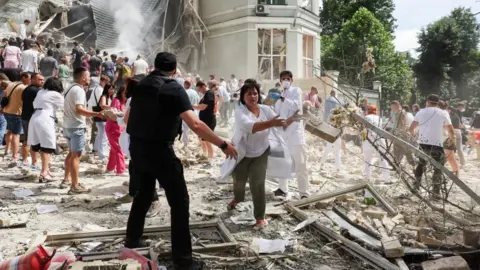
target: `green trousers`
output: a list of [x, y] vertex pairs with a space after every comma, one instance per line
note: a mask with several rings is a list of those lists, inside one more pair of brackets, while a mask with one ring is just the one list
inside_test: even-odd
[[267, 166], [270, 149], [268, 148], [261, 156], [253, 158], [243, 158], [235, 168], [232, 174], [233, 180], [234, 200], [238, 202], [244, 201], [245, 197], [245, 188], [247, 181], [249, 182], [254, 208], [254, 219], [261, 220], [265, 218], [266, 201], [265, 196], [265, 183]]

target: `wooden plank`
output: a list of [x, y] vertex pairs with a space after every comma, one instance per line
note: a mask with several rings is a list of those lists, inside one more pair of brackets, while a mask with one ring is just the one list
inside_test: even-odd
[[[370, 265], [377, 269], [392, 270], [401, 270], [398, 266], [393, 264], [384, 258], [377, 254], [367, 250], [362, 247], [358, 244], [344, 237], [327, 227], [318, 222], [311, 223], [319, 232], [322, 236], [333, 241], [337, 241], [342, 248], [350, 253], [354, 256], [363, 260]], [[284, 205], [287, 210], [292, 213], [295, 217], [301, 221], [308, 220], [308, 215], [304, 212], [296, 207], [292, 203], [288, 203]]]
[[236, 239], [233, 236], [230, 232], [226, 227], [222, 220], [218, 220], [217, 227], [222, 237], [225, 242], [233, 243], [237, 243]]
[[368, 184], [367, 187], [366, 187], [375, 198], [382, 203], [382, 204], [386, 209], [389, 213], [391, 215], [397, 215], [398, 213], [395, 209], [379, 192], [370, 184]]
[[[126, 228], [122, 228], [118, 229], [114, 229], [94, 232], [75, 232], [55, 234], [48, 234], [46, 241], [48, 243], [55, 241], [59, 242], [59, 240], [77, 240], [95, 238], [120, 238], [126, 236]], [[151, 226], [145, 227], [144, 231], [144, 235], [148, 235], [160, 233], [165, 232], [170, 232], [170, 225], [164, 225], [160, 226]], [[218, 226], [218, 220], [211, 220], [213, 221], [200, 222], [196, 222], [190, 223], [190, 229], [196, 229], [214, 227]]]
[[431, 163], [434, 167], [438, 169], [457, 185], [457, 186], [469, 196], [478, 204], [480, 204], [480, 197], [462, 181], [455, 175], [449, 170], [419, 149], [416, 148], [410, 144], [399, 138], [372, 124], [367, 121], [361, 116], [354, 113], [352, 115], [355, 120], [362, 123], [363, 125], [377, 133], [380, 136], [393, 141], [400, 146], [406, 150], [427, 161]]
[[339, 196], [345, 194], [350, 193], [364, 189], [368, 186], [368, 182], [364, 182], [359, 184], [348, 187], [344, 189], [339, 190], [323, 194], [314, 195], [304, 199], [302, 199], [292, 203], [293, 206], [298, 207], [302, 207], [327, 199]]

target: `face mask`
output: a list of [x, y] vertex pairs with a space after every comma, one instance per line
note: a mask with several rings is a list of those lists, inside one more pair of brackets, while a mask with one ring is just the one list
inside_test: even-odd
[[285, 90], [286, 89], [290, 88], [291, 84], [292, 83], [288, 80], [284, 80], [283, 82], [282, 80], [282, 86]]

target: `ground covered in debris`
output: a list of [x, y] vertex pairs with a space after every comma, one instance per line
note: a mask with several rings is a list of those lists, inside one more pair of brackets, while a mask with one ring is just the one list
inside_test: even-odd
[[[360, 148], [349, 142], [342, 156], [343, 165], [340, 171], [335, 171], [333, 154], [322, 168], [319, 164], [324, 142], [308, 133], [308, 163], [312, 194], [323, 194], [336, 191], [367, 182], [392, 206], [393, 212], [377, 198], [364, 189], [333, 197], [300, 207], [309, 217], [307, 224], [314, 221], [358, 243], [369, 250], [383, 250], [380, 242], [382, 231], [399, 240], [404, 247], [430, 249], [477, 247], [480, 233], [477, 226], [478, 208], [469, 197], [453, 186], [450, 199], [469, 211], [461, 211], [457, 208], [446, 205], [441, 208], [450, 211], [462, 219], [470, 221], [469, 232], [475, 235], [469, 243], [465, 243], [463, 235], [466, 228], [438, 213], [434, 213], [419, 199], [411, 195], [400, 179], [391, 172], [394, 183], [390, 185], [381, 185], [379, 170], [375, 170], [372, 179], [366, 179], [362, 176], [363, 158]], [[251, 203], [247, 202], [240, 205], [239, 209], [228, 213], [225, 206], [233, 197], [232, 184], [216, 184], [222, 157], [218, 151], [213, 168], [198, 162], [196, 156], [199, 152], [198, 140], [192, 137], [189, 148], [185, 149], [179, 141], [176, 146], [178, 155], [185, 164], [185, 177], [189, 188], [191, 203], [191, 223], [220, 219], [238, 243], [238, 247], [195, 255], [208, 264], [210, 269], [225, 269], [262, 269], [364, 269], [369, 268], [365, 262], [352, 256], [340, 248], [341, 243], [328, 241], [311, 226], [298, 226], [302, 222], [284, 208], [281, 201], [268, 194], [267, 218], [270, 222], [263, 231], [253, 231], [251, 224]], [[114, 199], [128, 191], [123, 184], [129, 177], [102, 174], [105, 169], [91, 154], [81, 162], [81, 182], [93, 190], [89, 195], [69, 196], [66, 189], [58, 189], [59, 182], [51, 184], [39, 184], [35, 182], [35, 173], [27, 169], [9, 166], [8, 158], [0, 162], [0, 219], [14, 225], [18, 223], [20, 228], [0, 228], [0, 261], [25, 253], [34, 238], [46, 231], [50, 234], [85, 231], [94, 231], [125, 227], [131, 204], [118, 204]], [[467, 165], [462, 169], [460, 177], [472, 190], [477, 191], [479, 187], [480, 166], [473, 153], [467, 156]], [[200, 248], [222, 242], [215, 231], [192, 230], [194, 245]], [[158, 216], [147, 219], [146, 226], [159, 226], [169, 224], [169, 208], [163, 192], [158, 190], [163, 209]], [[167, 231], [150, 237], [153, 246], [160, 252], [169, 250], [169, 235]], [[57, 180], [63, 179], [63, 163], [66, 152], [54, 157], [52, 171]], [[296, 182], [291, 181], [292, 201], [297, 201]], [[266, 186], [272, 191], [276, 188], [274, 179], [269, 179]], [[112, 241], [109, 246], [110, 250], [122, 246], [120, 241]], [[230, 130], [220, 128], [218, 133], [228, 138]], [[77, 246], [69, 245], [62, 248], [79, 251]], [[255, 260], [245, 259], [249, 253]], [[265, 240], [278, 240], [266, 244]], [[259, 252], [267, 255], [257, 257]], [[247, 200], [251, 198], [247, 191]]]

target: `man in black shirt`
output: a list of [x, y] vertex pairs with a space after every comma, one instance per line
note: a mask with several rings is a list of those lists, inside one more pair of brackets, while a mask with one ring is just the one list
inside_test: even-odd
[[81, 46], [79, 46], [78, 42], [74, 42], [74, 47], [72, 50], [72, 55], [73, 61], [72, 65], [74, 70], [77, 68], [82, 67], [82, 57], [86, 54]]
[[[22, 115], [21, 113], [23, 132], [23, 137], [22, 156], [27, 158], [29, 149], [28, 148], [28, 132], [29, 122], [34, 112], [33, 102], [35, 99], [39, 90], [41, 89], [43, 85], [45, 80], [42, 75], [34, 72], [31, 76], [31, 84], [27, 87], [26, 87], [22, 93]], [[32, 160], [32, 168], [36, 169], [37, 167], [38, 153], [31, 151], [30, 152]], [[25, 164], [27, 160], [24, 160], [24, 166], [29, 164]]]
[[132, 94], [131, 106], [127, 128], [127, 132], [130, 136], [130, 152], [136, 176], [140, 182], [138, 191], [134, 199], [128, 221], [125, 244], [126, 248], [137, 248], [144, 245], [141, 240], [146, 216], [152, 201], [156, 178], [164, 189], [171, 209], [171, 228], [172, 256], [176, 269], [192, 269], [192, 250], [189, 226], [189, 197], [183, 173], [183, 168], [181, 163], [174, 153], [173, 144], [176, 137], [181, 134], [181, 126], [182, 120], [199, 136], [221, 148], [228, 158], [237, 158], [237, 153], [233, 145], [227, 143], [213, 133], [204, 123], [199, 120], [193, 110], [186, 92], [181, 85], [171, 78], [175, 75], [177, 68], [177, 63], [175, 55], [166, 52], [157, 54], [155, 61], [155, 70], [138, 84]]
[[[99, 77], [100, 73], [100, 69], [102, 64], [102, 59], [97, 55], [101, 52], [97, 49], [94, 53], [93, 50], [90, 54], [91, 56], [89, 62], [90, 67], [90, 71], [91, 77]], [[96, 51], [96, 55], [95, 53]]]

